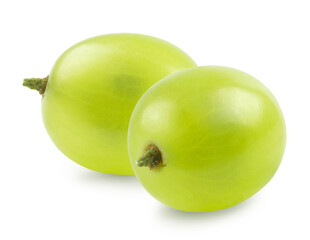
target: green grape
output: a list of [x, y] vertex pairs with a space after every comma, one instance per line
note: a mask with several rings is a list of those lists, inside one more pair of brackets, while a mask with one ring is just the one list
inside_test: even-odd
[[57, 147], [68, 157], [79, 164], [90, 169], [101, 172], [117, 174], [133, 174], [128, 157], [127, 146], [127, 130], [131, 114], [137, 102], [146, 90], [159, 80], [170, 74], [183, 69], [196, 66], [193, 60], [181, 50], [168, 42], [149, 36], [137, 34], [109, 34], [88, 39], [73, 46], [60, 56], [53, 67], [47, 79], [25, 79], [24, 85], [38, 90], [43, 95], [42, 102], [42, 113], [45, 126], [49, 135]]
[[148, 192], [158, 200], [169, 206], [180, 210], [197, 212], [218, 210], [233, 206], [245, 200], [260, 190], [272, 178], [279, 166], [284, 152], [286, 135], [285, 124], [281, 110], [276, 100], [270, 91], [260, 82], [248, 74], [231, 68], [216, 66], [206, 66], [187, 69], [171, 75], [158, 82], [145, 93], [139, 101], [134, 110], [130, 121], [128, 133], [128, 146], [131, 163], [136, 176]]

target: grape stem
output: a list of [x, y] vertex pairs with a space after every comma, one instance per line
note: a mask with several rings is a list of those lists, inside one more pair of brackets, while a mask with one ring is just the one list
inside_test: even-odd
[[149, 167], [151, 171], [153, 168], [160, 167], [164, 167], [165, 165], [163, 164], [162, 155], [159, 149], [155, 145], [151, 144], [149, 144], [145, 149], [138, 161], [136, 162], [137, 166], [142, 167]]
[[48, 76], [44, 78], [28, 78], [24, 79], [23, 84], [23, 86], [25, 86], [31, 89], [38, 90], [41, 95], [45, 95], [44, 94], [48, 80], [48, 77], [50, 76]]

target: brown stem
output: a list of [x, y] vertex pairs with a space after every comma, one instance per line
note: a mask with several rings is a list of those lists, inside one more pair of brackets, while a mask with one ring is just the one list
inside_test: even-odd
[[49, 76], [48, 76], [44, 78], [28, 78], [24, 79], [23, 84], [23, 86], [25, 86], [31, 89], [35, 89], [35, 90], [39, 91], [40, 94], [43, 95], [45, 91]]
[[140, 167], [146, 166], [144, 167], [149, 167], [150, 169], [151, 170], [156, 167], [162, 167], [164, 166], [161, 153], [160, 151], [155, 145], [151, 144], [145, 148], [145, 149], [142, 155], [139, 159], [136, 164]]

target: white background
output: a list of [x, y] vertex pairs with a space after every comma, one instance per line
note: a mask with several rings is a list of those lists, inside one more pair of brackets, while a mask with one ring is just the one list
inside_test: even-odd
[[[0, 70], [1, 74], [0, 97], [1, 116], [0, 133], [0, 239], [6, 240], [17, 239], [45, 240], [82, 239], [272, 239], [310, 239], [310, 153], [310, 113], [310, 10], [310, 1], [274, 1], [206, 0], [170, 1], [106, 0], [96, 1], [41, 1], [29, 0], [25, 1], [3, 0], [0, 4]], [[159, 203], [146, 192], [134, 176], [120, 176], [97, 173], [79, 166], [67, 158], [55, 147], [45, 131], [41, 118], [40, 95], [21, 86], [24, 77], [43, 77], [47, 75], [56, 59], [70, 46], [89, 37], [113, 32], [130, 32], [147, 34], [164, 39], [182, 48], [200, 65], [223, 65], [238, 68], [260, 79], [274, 94], [282, 107], [287, 125], [287, 146], [283, 162], [271, 182], [257, 194], [248, 200], [234, 207], [216, 212], [190, 213], [174, 210]]]

